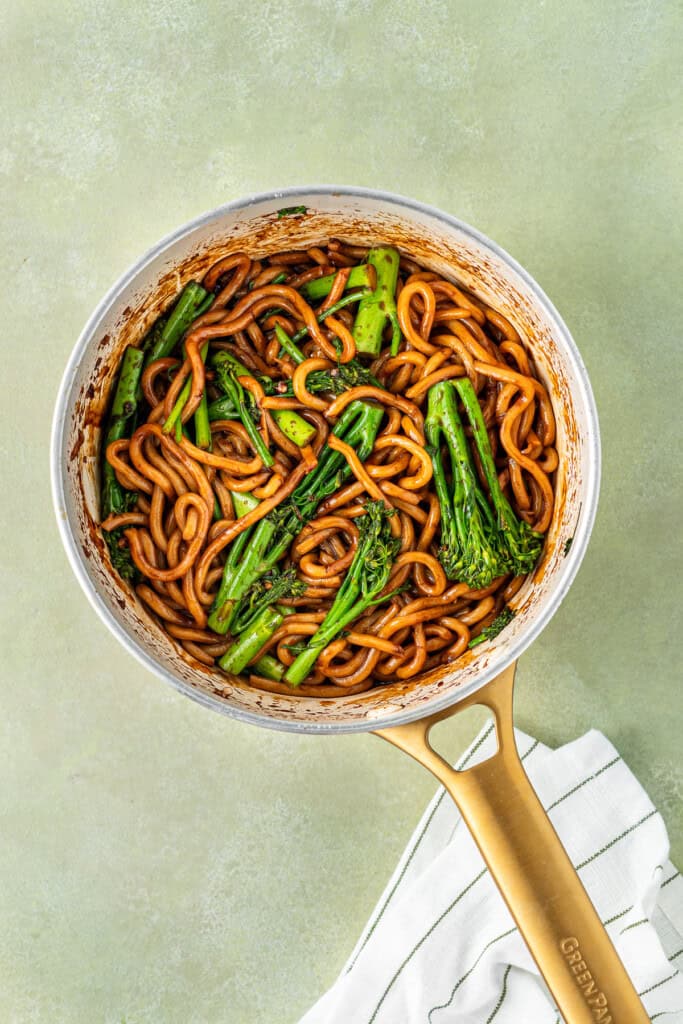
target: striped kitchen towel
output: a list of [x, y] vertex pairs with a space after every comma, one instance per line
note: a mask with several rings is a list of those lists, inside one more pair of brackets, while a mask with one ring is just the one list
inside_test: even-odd
[[[453, 802], [442, 788], [428, 807], [353, 952], [334, 985], [304, 1017], [300, 1024], [548, 1024], [561, 1024], [561, 1018]], [[666, 1024], [683, 1024], [683, 879], [668, 859], [668, 838], [662, 818], [609, 741], [600, 732], [594, 731], [554, 751], [517, 731], [517, 744], [529, 776], [636, 985], [651, 1019]], [[495, 751], [494, 727], [489, 724], [466, 753], [458, 767], [484, 759]]]

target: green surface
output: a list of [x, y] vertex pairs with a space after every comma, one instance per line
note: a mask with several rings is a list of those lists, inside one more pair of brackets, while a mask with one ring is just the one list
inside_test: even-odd
[[[682, 307], [680, 6], [673, 2], [419, 3], [196, 4], [181, 2], [101, 4], [94, 2], [3, 4], [0, 222], [3, 323], [2, 490], [3, 548], [0, 901], [0, 1020], [16, 1024], [266, 1024], [295, 1021], [339, 970], [434, 787], [426, 772], [367, 735], [329, 740], [287, 736], [230, 723], [170, 691], [130, 658], [96, 619], [69, 570], [53, 521], [46, 468], [49, 424], [59, 376], [79, 330], [104, 291], [143, 250], [190, 217], [249, 191], [329, 180], [390, 189], [435, 204], [479, 227], [514, 254], [548, 292], [568, 322], [590, 370], [601, 416], [604, 448], [603, 491], [594, 538], [579, 578], [555, 620], [519, 664], [518, 724], [547, 742], [561, 743], [594, 726], [607, 732], [664, 813], [679, 865], [683, 860], [680, 749], [680, 564], [671, 545], [680, 532], [681, 480], [673, 481]], [[465, 741], [465, 725], [444, 726], [453, 755]]]

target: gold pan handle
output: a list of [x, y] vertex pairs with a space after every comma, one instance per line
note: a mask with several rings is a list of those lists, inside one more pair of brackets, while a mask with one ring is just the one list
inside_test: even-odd
[[[513, 733], [512, 701], [515, 664], [474, 694], [442, 712], [409, 724], [379, 730], [375, 733], [411, 755], [435, 775], [455, 801], [561, 1013], [568, 1024], [649, 1024], [649, 1019], [627, 973], [553, 827], [527, 777], [518, 754]], [[473, 705], [487, 706], [494, 715], [499, 750], [486, 761], [462, 771], [454, 770], [429, 744], [429, 732], [434, 724]]]

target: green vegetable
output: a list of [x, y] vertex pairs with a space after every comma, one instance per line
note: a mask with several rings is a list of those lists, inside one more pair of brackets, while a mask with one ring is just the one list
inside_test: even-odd
[[301, 596], [308, 587], [304, 582], [297, 580], [295, 567], [291, 567], [283, 572], [274, 569], [265, 576], [255, 582], [241, 604], [231, 626], [231, 632], [236, 638], [234, 643], [223, 656], [219, 663], [224, 670], [236, 673], [241, 672], [279, 626], [285, 616], [290, 613], [290, 609], [285, 607], [274, 607], [281, 598]]
[[250, 624], [234, 643], [219, 660], [218, 664], [224, 671], [236, 674], [241, 673], [247, 665], [258, 653], [282, 622], [284, 617], [278, 609], [273, 607], [266, 607]]
[[134, 584], [139, 580], [139, 573], [133, 561], [123, 535], [123, 529], [118, 528], [104, 534], [109, 551], [112, 566], [118, 572], [122, 579]]
[[[190, 396], [193, 376], [191, 374], [187, 379], [169, 415], [163, 425], [163, 433], [170, 433], [175, 430], [176, 441], [180, 439], [179, 437], [182, 427], [182, 412]], [[208, 352], [208, 341], [200, 348], [200, 355], [203, 361], [205, 360]]]
[[[135, 427], [144, 357], [143, 350], [128, 346], [123, 358], [106, 430], [103, 447], [101, 509], [103, 519], [129, 511], [135, 506], [137, 494], [123, 488], [117, 479], [113, 468], [106, 459], [106, 450], [109, 444], [131, 435]], [[109, 549], [112, 565], [124, 579], [135, 582], [138, 577], [138, 572], [133, 562], [120, 527], [112, 531], [104, 531], [104, 537]]]
[[[365, 296], [369, 294], [368, 289], [361, 289], [343, 296], [338, 301], [328, 308], [318, 313], [317, 318], [318, 323], [323, 323], [328, 317], [333, 315], [341, 309], [348, 305], [359, 301]], [[302, 340], [310, 333], [308, 326], [305, 326], [296, 332], [292, 339], [295, 345]], [[274, 308], [265, 312], [260, 321], [265, 322], [268, 318], [281, 312], [278, 308]], [[295, 361], [301, 362], [306, 357], [298, 350], [289, 352]], [[285, 338], [289, 340], [287, 335], [285, 333]]]
[[130, 436], [133, 432], [138, 404], [138, 394], [144, 359], [144, 351], [130, 346], [126, 350], [123, 358], [106, 431], [103, 448], [104, 455], [102, 477], [102, 518], [124, 511], [125, 491], [118, 482], [113, 469], [106, 459], [106, 449], [112, 442]]
[[485, 627], [480, 634], [469, 642], [468, 647], [472, 648], [485, 641], [494, 639], [510, 623], [514, 617], [515, 613], [509, 606], [505, 606], [501, 612], [488, 627]]
[[[253, 527], [238, 535], [230, 547], [224, 569], [220, 587], [214, 600], [208, 620], [209, 629], [222, 634], [227, 633], [228, 623], [223, 621], [220, 611], [224, 606], [228, 596], [230, 580], [239, 567], [241, 557], [253, 531]], [[232, 499], [236, 518], [239, 519], [258, 506], [259, 502], [251, 493], [230, 492]]]
[[271, 414], [275, 420], [278, 426], [289, 440], [301, 447], [309, 443], [315, 434], [317, 430], [301, 416], [292, 410], [273, 410]]
[[281, 345], [281, 349], [287, 353], [297, 366], [305, 361], [305, 356], [281, 326], [280, 324], [276, 323], [275, 328], [275, 334]]
[[[500, 487], [483, 417], [474, 389], [466, 377], [455, 382], [445, 381], [434, 385], [429, 392], [425, 434], [434, 474], [434, 483], [441, 510], [439, 558], [449, 578], [465, 582], [471, 589], [482, 589], [498, 577], [511, 572], [517, 576], [529, 572], [536, 562], [542, 546], [542, 537], [517, 518]], [[473, 429], [474, 438], [490, 494], [490, 504], [479, 482], [457, 406], [458, 393], [462, 399]], [[450, 465], [448, 475], [443, 462], [442, 443], [445, 439]]]
[[210, 422], [218, 420], [235, 420], [239, 419], [238, 413], [231, 399], [226, 396], [222, 396], [209, 403], [208, 408], [208, 413]]
[[284, 675], [285, 667], [278, 659], [269, 654], [264, 654], [253, 664], [253, 669], [258, 675], [276, 682], [280, 681]]
[[144, 358], [144, 351], [130, 346], [126, 349], [122, 362], [119, 377], [112, 404], [109, 423], [109, 430], [117, 433], [119, 437], [125, 436], [125, 428], [122, 432], [121, 427], [127, 427], [131, 418], [137, 410], [136, 389], [141, 375]]
[[[243, 376], [241, 365], [231, 354], [225, 351], [220, 351], [214, 355], [212, 362], [217, 376], [218, 383], [237, 411], [238, 417], [244, 426], [256, 452], [265, 466], [270, 467], [274, 464], [274, 459], [267, 447], [255, 423], [255, 418], [259, 415], [252, 396], [242, 387], [237, 376]], [[246, 376], [253, 376], [247, 372]]]
[[285, 681], [294, 687], [300, 685], [311, 672], [321, 651], [368, 608], [376, 603], [389, 578], [392, 565], [400, 546], [400, 539], [392, 536], [389, 524], [389, 514], [383, 503], [373, 501], [366, 504], [366, 513], [359, 521], [359, 540], [355, 555], [330, 609], [316, 632], [286, 671], [284, 677]]
[[[319, 504], [341, 486], [351, 472], [343, 455], [325, 444], [320, 454], [317, 466], [302, 480], [291, 496], [255, 525], [244, 553], [234, 559], [232, 547], [227, 560], [220, 589], [209, 623], [215, 632], [226, 633], [240, 603], [257, 580], [275, 566], [304, 525], [312, 519]], [[361, 460], [369, 458], [383, 415], [383, 409], [355, 400], [343, 411], [332, 433], [353, 447]]]
[[[315, 433], [315, 429], [300, 415], [292, 410], [271, 410], [271, 414], [282, 431], [291, 441], [301, 447], [309, 442]], [[226, 395], [208, 404], [208, 414], [210, 422], [223, 419], [230, 420], [236, 420], [240, 418], [231, 398]]]
[[[323, 276], [302, 285], [300, 291], [308, 301], [317, 301], [326, 297], [331, 290], [336, 277], [336, 273]], [[362, 264], [352, 268], [345, 286], [345, 290], [352, 288], [371, 288], [374, 276], [369, 264]]]
[[[352, 387], [363, 385], [379, 386], [377, 381], [368, 370], [355, 360], [328, 370], [315, 371], [307, 377], [307, 388], [311, 393], [326, 392], [340, 394]], [[221, 351], [220, 360], [225, 366], [233, 369], [237, 376], [254, 376], [268, 396], [295, 397], [291, 381], [275, 381], [264, 375], [254, 374], [231, 353]], [[314, 429], [298, 414], [290, 410], [274, 410], [272, 414], [281, 430], [294, 442], [302, 446], [314, 435]], [[218, 419], [240, 419], [239, 413], [231, 396], [227, 394], [209, 405], [208, 414], [211, 421]], [[304, 361], [305, 357], [280, 326], [276, 325], [276, 333], [279, 340], [298, 364]], [[245, 401], [253, 419], [258, 419], [258, 412], [252, 403], [250, 394], [246, 392]], [[214, 359], [215, 366], [218, 355]]]
[[[237, 376], [253, 376], [261, 383], [266, 394], [272, 394], [276, 393], [273, 381], [269, 378], [254, 374], [233, 353], [226, 351], [222, 351], [215, 355], [212, 361], [215, 365], [217, 361], [221, 371], [218, 382], [220, 385], [223, 378], [233, 373]], [[215, 400], [208, 406], [208, 413], [210, 421], [220, 419], [237, 420], [241, 419], [240, 410], [229, 394], [225, 394], [220, 398]], [[253, 422], [257, 423], [260, 419], [260, 414], [249, 392], [244, 395], [245, 406], [250, 413]]]
[[[362, 289], [358, 291], [348, 293], [327, 309], [317, 314], [317, 319], [320, 324], [328, 317], [333, 315], [341, 309], [350, 304], [360, 301], [369, 294], [367, 289]], [[309, 334], [309, 329], [306, 325], [294, 334], [293, 340], [296, 344]]]
[[[449, 579], [463, 581], [473, 589], [480, 589], [489, 585], [493, 580], [507, 571], [507, 561], [493, 515], [478, 481], [456, 404], [455, 391], [449, 380], [433, 385], [429, 391], [427, 416], [425, 420], [426, 447], [432, 462], [435, 488], [441, 511], [439, 558]], [[445, 439], [449, 457], [451, 482], [450, 486], [442, 458], [442, 443]]]
[[214, 297], [196, 282], [190, 280], [183, 290], [171, 313], [164, 321], [160, 331], [153, 328], [148, 337], [148, 342], [145, 346], [146, 350], [145, 367], [158, 359], [170, 356], [185, 332], [193, 321], [210, 307]]
[[304, 204], [299, 206], [287, 207], [279, 209], [277, 212], [278, 219], [289, 216], [307, 213], [307, 208]]
[[283, 572], [275, 568], [254, 582], [252, 586], [241, 603], [232, 623], [231, 630], [234, 635], [238, 636], [251, 627], [256, 619], [266, 607], [270, 606], [284, 598], [290, 597], [295, 598], [303, 595], [307, 587], [305, 583], [297, 579], [295, 567], [291, 566]]
[[[214, 296], [209, 293], [200, 285], [192, 281], [186, 285], [170, 315], [163, 322], [163, 327], [159, 331], [157, 322], [145, 343], [146, 352], [145, 367], [158, 359], [169, 357], [193, 321], [211, 306]], [[195, 431], [195, 439], [199, 448], [211, 449], [211, 437], [207, 409], [206, 393], [194, 415]], [[178, 440], [182, 411], [190, 395], [192, 384], [191, 376], [186, 382], [163, 428], [166, 433], [174, 432]], [[208, 343], [201, 348], [202, 359], [206, 358]]]
[[454, 386], [462, 401], [473, 431], [474, 439], [489, 490], [490, 498], [497, 516], [497, 525], [500, 532], [501, 546], [507, 555], [508, 567], [515, 575], [522, 575], [531, 571], [536, 563], [540, 554], [543, 542], [542, 535], [534, 531], [525, 521], [518, 519], [500, 486], [484, 418], [475, 392], [470, 380], [465, 377], [455, 381]]
[[388, 322], [392, 324], [391, 353], [396, 356], [401, 340], [401, 333], [398, 318], [395, 295], [398, 278], [400, 256], [397, 250], [393, 248], [383, 247], [371, 249], [368, 254], [368, 263], [376, 269], [377, 281], [374, 291], [362, 298], [357, 311], [353, 332], [358, 352], [377, 357], [381, 349], [384, 331]]
[[[162, 315], [155, 321], [145, 337], [144, 337], [140, 346], [145, 355], [144, 367], [148, 366], [153, 360], [150, 359], [150, 353], [160, 347], [162, 343], [162, 336], [168, 320], [167, 316]], [[141, 383], [138, 386], [137, 397], [139, 401], [143, 398]]]
[[201, 400], [194, 414], [195, 438], [195, 444], [200, 448], [206, 450], [210, 450], [212, 446], [212, 439], [208, 409], [208, 400], [205, 390]]
[[[104, 538], [108, 547], [112, 565], [122, 578], [134, 584], [139, 580], [139, 572], [132, 559], [129, 548], [125, 539], [122, 526], [110, 531], [104, 531]], [[134, 508], [137, 500], [137, 494], [123, 489], [121, 505], [115, 510], [118, 514], [130, 511]]]
[[[347, 364], [339, 364], [332, 369], [315, 371], [308, 376], [306, 386], [311, 393], [328, 392], [338, 395], [351, 388], [364, 385], [380, 386], [378, 382], [366, 368], [353, 358]], [[275, 328], [276, 335], [284, 351], [286, 351], [298, 366], [306, 359], [294, 340], [290, 338], [278, 323]], [[264, 379], [260, 378], [265, 391], [269, 386], [272, 393], [292, 397], [294, 393], [291, 383], [287, 382], [285, 387], [264, 383]]]

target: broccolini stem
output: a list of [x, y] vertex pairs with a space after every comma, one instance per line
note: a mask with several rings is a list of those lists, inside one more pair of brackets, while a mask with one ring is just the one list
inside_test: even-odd
[[246, 367], [232, 352], [226, 350], [222, 350], [213, 356], [212, 360], [213, 366], [217, 363], [224, 368], [224, 371], [233, 370], [239, 376], [254, 376], [253, 372]]
[[309, 443], [316, 432], [315, 428], [296, 412], [292, 410], [272, 410], [271, 413], [278, 426], [289, 440], [301, 447]]
[[[358, 291], [349, 293], [345, 295], [336, 303], [316, 316], [319, 323], [321, 323], [328, 317], [333, 315], [338, 311], [348, 305], [358, 301], [362, 301], [364, 297], [369, 296], [368, 289], [363, 289]], [[295, 333], [292, 340], [297, 344], [306, 337], [309, 333], [308, 327], [304, 327]]]
[[287, 353], [296, 365], [299, 365], [305, 361], [305, 356], [294, 342], [284, 330], [278, 322], [275, 326], [275, 333], [277, 338], [280, 343], [281, 349]]
[[[266, 516], [257, 523], [252, 531], [245, 531], [237, 537], [231, 548], [224, 570], [220, 588], [208, 619], [209, 628], [220, 635], [228, 632], [239, 602], [244, 596], [252, 584], [271, 567], [265, 560], [265, 555], [275, 532], [277, 526]], [[242, 536], [246, 536], [249, 540], [244, 542], [233, 557], [233, 549]]]
[[[140, 383], [144, 359], [144, 350], [128, 346], [123, 358], [104, 440], [102, 469], [101, 507], [103, 520], [113, 514], [119, 514], [132, 509], [136, 501], [137, 495], [121, 486], [112, 467], [106, 457], [106, 449], [110, 443], [131, 435], [135, 426], [137, 407], [141, 394]], [[110, 554], [112, 564], [123, 579], [134, 582], [138, 574], [123, 535], [122, 528], [106, 531], [104, 535]]]
[[460, 397], [471, 424], [475, 441], [488, 487], [493, 498], [494, 492], [498, 492], [500, 498], [506, 503], [501, 490], [485, 423], [476, 393], [469, 378], [464, 377], [454, 381], [454, 386]]
[[264, 646], [284, 619], [284, 615], [276, 607], [270, 606], [265, 608], [253, 622], [219, 660], [218, 664], [224, 671], [234, 674], [239, 674]]
[[277, 682], [281, 681], [284, 675], [285, 667], [278, 659], [269, 654], [263, 654], [252, 666], [254, 671], [259, 675], [267, 679]]
[[389, 321], [392, 327], [391, 354], [397, 354], [401, 339], [395, 296], [398, 277], [400, 258], [398, 251], [393, 248], [384, 247], [371, 249], [368, 254], [368, 263], [376, 269], [377, 281], [375, 289], [361, 300], [356, 316], [353, 333], [358, 352], [377, 357], [381, 349], [384, 330]]
[[105, 453], [102, 470], [102, 508], [103, 518], [123, 510], [125, 498], [124, 491], [117, 479], [114, 471], [106, 458], [106, 448], [114, 441], [119, 440], [131, 434], [137, 407], [137, 396], [144, 360], [144, 352], [140, 349], [129, 346], [124, 355], [111, 409], [103, 449]]
[[208, 401], [205, 388], [202, 398], [194, 414], [195, 438], [195, 444], [200, 448], [206, 450], [210, 450], [212, 446], [212, 438], [209, 418], [208, 413]]
[[[304, 327], [297, 331], [291, 339], [280, 325], [276, 324], [275, 329], [276, 335], [280, 341], [281, 348], [288, 353], [295, 363], [299, 365], [304, 361], [305, 357], [298, 347], [298, 342], [302, 341], [309, 333], [308, 327]], [[334, 314], [349, 304], [359, 301], [368, 294], [368, 289], [362, 289], [343, 296], [339, 301], [317, 315], [318, 322], [322, 323], [328, 317]], [[277, 311], [270, 311], [265, 318]]]
[[247, 406], [247, 400], [244, 389], [240, 383], [237, 374], [241, 376], [253, 376], [249, 371], [243, 374], [235, 367], [235, 363], [241, 365], [229, 352], [219, 351], [213, 358], [213, 365], [217, 372], [220, 385], [232, 402], [257, 454], [265, 466], [270, 467], [274, 464], [274, 459], [264, 441], [253, 419]]
[[259, 500], [250, 492], [242, 492], [230, 491], [235, 516], [238, 520], [258, 506]]
[[218, 420], [235, 420], [239, 419], [238, 413], [232, 401], [228, 396], [224, 395], [219, 398], [212, 401], [208, 407], [208, 415], [211, 422]]
[[[163, 433], [170, 433], [175, 430], [177, 440], [182, 422], [182, 414], [184, 407], [189, 399], [192, 387], [192, 374], [187, 379], [173, 407], [171, 412], [163, 425]], [[206, 359], [209, 343], [207, 342], [200, 348], [200, 355], [203, 361]]]
[[196, 282], [190, 281], [185, 287], [167, 320], [158, 338], [155, 339], [145, 359], [145, 367], [158, 359], [170, 356], [185, 332], [193, 321], [210, 307], [214, 297]]
[[[222, 635], [227, 632], [228, 624], [223, 621], [220, 612], [228, 596], [227, 590], [229, 586], [232, 574], [236, 571], [242, 555], [251, 535], [252, 530], [245, 530], [236, 537], [230, 548], [223, 572], [223, 576], [208, 619], [209, 628]], [[251, 493], [230, 492], [232, 498], [235, 515], [238, 519], [245, 515], [260, 503]]]
[[[300, 290], [308, 301], [317, 301], [326, 297], [331, 290], [337, 274], [329, 274], [305, 283]], [[352, 268], [346, 283], [345, 290], [359, 287], [373, 289], [376, 280], [372, 264], [361, 264]]]
[[[144, 359], [144, 352], [140, 349], [129, 346], [126, 350], [122, 361], [120, 373], [112, 404], [109, 424], [109, 428], [119, 431], [129, 425], [130, 420], [137, 408], [136, 394], [138, 382], [141, 376]], [[123, 433], [119, 433], [119, 438], [126, 435]]]

